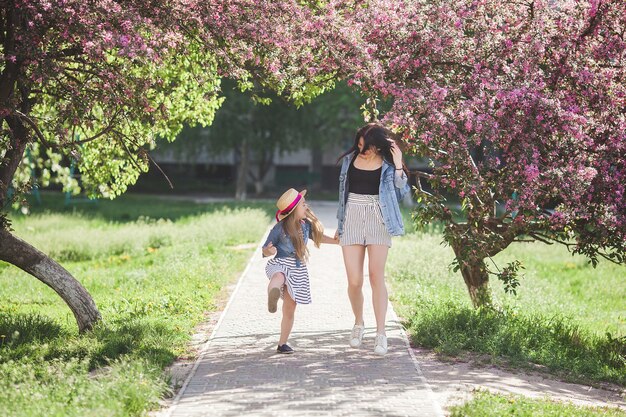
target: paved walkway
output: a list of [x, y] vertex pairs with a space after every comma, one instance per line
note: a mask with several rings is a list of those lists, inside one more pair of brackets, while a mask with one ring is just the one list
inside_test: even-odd
[[[294, 328], [289, 342], [296, 352], [292, 355], [280, 355], [275, 353], [280, 327], [280, 313], [267, 313], [266, 294], [265, 260], [261, 257], [260, 246], [255, 252], [210, 338], [171, 407], [162, 414], [173, 417], [192, 416], [351, 416], [443, 416], [440, 407], [434, 402], [432, 393], [408, 347], [406, 337], [392, 309], [388, 314], [387, 328], [389, 352], [383, 359], [373, 354], [374, 318], [370, 300], [369, 285], [365, 285], [366, 308], [365, 312], [366, 332], [363, 347], [354, 350], [347, 345], [353, 318], [346, 292], [346, 282], [340, 247], [324, 244], [320, 250], [311, 246], [310, 272], [313, 304], [297, 306]], [[334, 204], [311, 202], [313, 209], [327, 227], [327, 235], [335, 232], [329, 228], [336, 225]]]

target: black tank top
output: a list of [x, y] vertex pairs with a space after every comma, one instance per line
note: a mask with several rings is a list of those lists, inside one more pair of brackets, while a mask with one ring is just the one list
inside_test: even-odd
[[379, 193], [380, 179], [382, 170], [382, 166], [375, 170], [363, 170], [359, 169], [354, 166], [354, 160], [351, 161], [348, 172], [348, 191], [352, 193], [371, 195], [378, 195]]

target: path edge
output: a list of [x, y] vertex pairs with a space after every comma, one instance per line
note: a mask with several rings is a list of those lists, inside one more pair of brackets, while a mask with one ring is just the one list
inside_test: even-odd
[[396, 313], [390, 300], [389, 302], [389, 313], [391, 317], [391, 320], [396, 322], [400, 329], [400, 333], [415, 369], [420, 380], [423, 383], [427, 390], [429, 399], [434, 406], [437, 414], [432, 417], [446, 417], [442, 407], [435, 397], [432, 387], [424, 375], [420, 367], [417, 359], [410, 344], [409, 338]]
[[228, 300], [226, 305], [220, 314], [219, 318], [206, 342], [202, 346], [191, 370], [188, 374], [183, 384], [167, 409], [159, 412], [159, 417], [170, 417], [179, 403], [181, 398], [190, 382], [195, 375], [201, 361], [207, 352], [214, 337], [221, 325], [223, 320], [240, 288], [243, 281], [247, 275], [253, 263], [261, 251], [262, 245], [268, 235], [271, 228], [269, 226], [258, 243], [256, 248], [249, 260], [245, 268], [238, 278], [237, 283]]

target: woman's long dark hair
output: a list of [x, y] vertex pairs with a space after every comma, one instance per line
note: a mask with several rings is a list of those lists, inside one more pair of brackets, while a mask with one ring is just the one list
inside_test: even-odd
[[[357, 154], [364, 152], [372, 146], [388, 163], [392, 165], [394, 164], [393, 157], [391, 153], [391, 143], [389, 139], [396, 141], [397, 145], [395, 134], [383, 126], [377, 123], [368, 123], [356, 132], [354, 143], [352, 147], [338, 158], [337, 163], [343, 159], [347, 155], [353, 152]], [[362, 151], [359, 151], [358, 145], [361, 137], [364, 139], [364, 145]], [[406, 171], [406, 166], [402, 168]]]

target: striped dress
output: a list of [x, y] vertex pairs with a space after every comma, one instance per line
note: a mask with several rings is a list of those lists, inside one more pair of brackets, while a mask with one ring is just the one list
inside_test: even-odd
[[307, 266], [301, 262], [300, 267], [296, 266], [296, 257], [286, 257], [284, 258], [274, 258], [268, 261], [265, 269], [269, 280], [275, 273], [283, 273], [285, 277], [285, 284], [281, 289], [281, 298], [284, 298], [284, 289], [287, 288], [290, 296], [297, 304], [309, 304], [312, 302], [311, 298], [309, 278]]
[[[305, 263], [297, 260], [291, 239], [286, 235], [282, 229], [282, 222], [279, 222], [270, 233], [264, 245], [265, 247], [271, 241], [278, 251], [276, 256], [268, 261], [265, 269], [268, 280], [277, 273], [282, 273], [285, 277], [285, 284], [281, 289], [281, 298], [284, 298], [284, 289], [286, 288], [293, 300], [298, 304], [308, 304], [312, 303], [308, 270]], [[302, 227], [305, 244], [310, 236], [311, 231], [311, 227], [309, 223], [305, 221]]]

